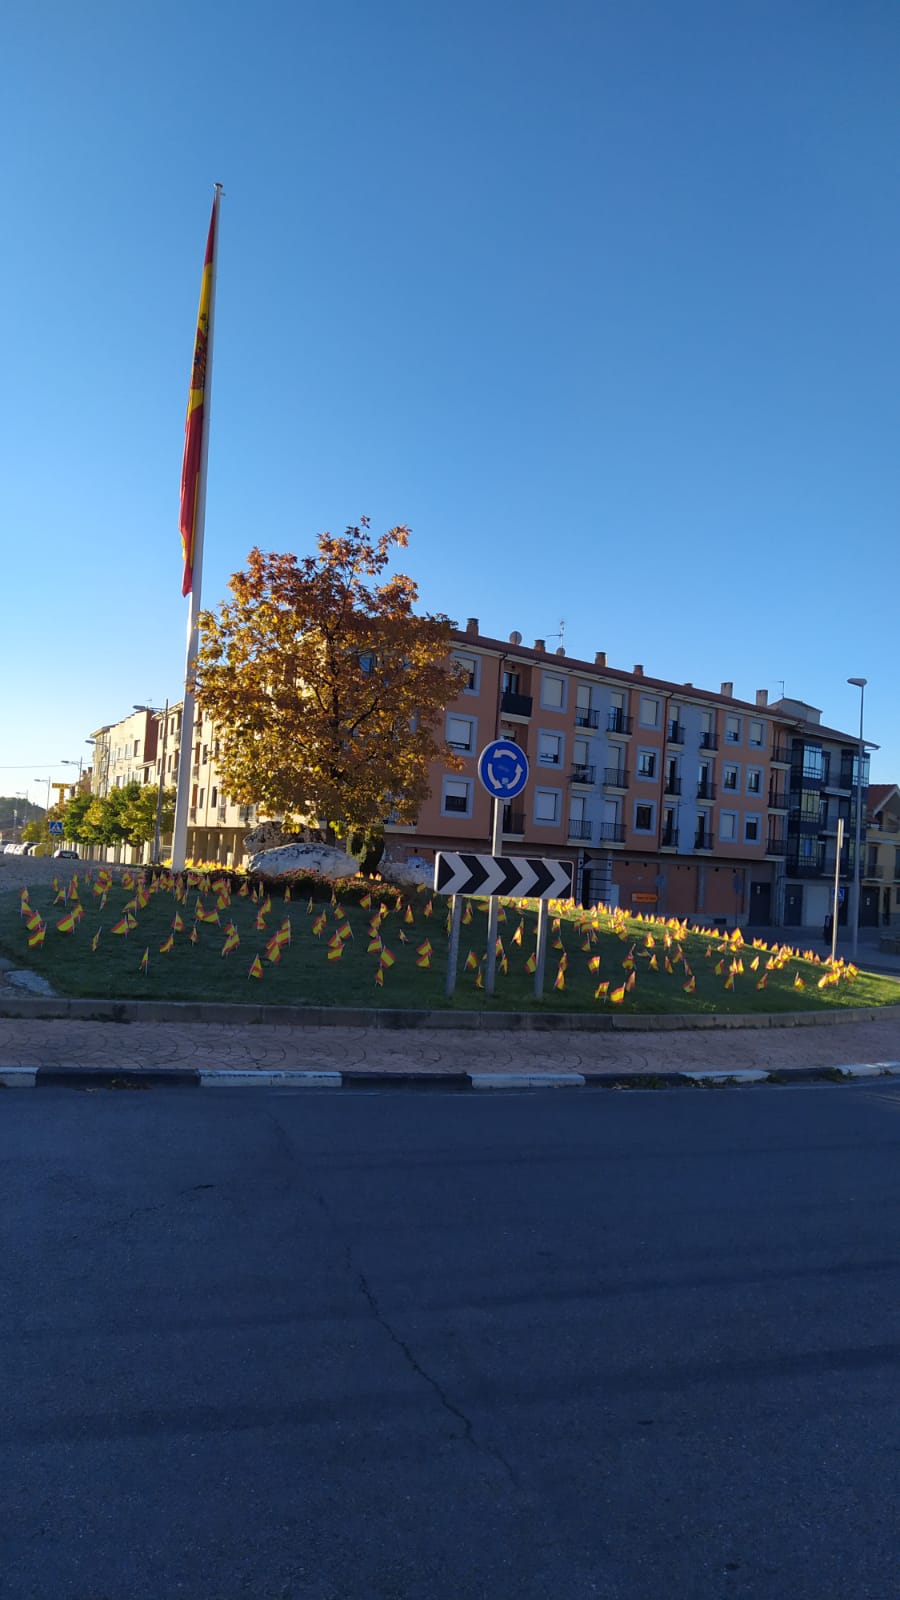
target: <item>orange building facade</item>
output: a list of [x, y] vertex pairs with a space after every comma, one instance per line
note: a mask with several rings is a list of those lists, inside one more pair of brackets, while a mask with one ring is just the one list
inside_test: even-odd
[[490, 852], [493, 803], [477, 779], [477, 755], [495, 736], [514, 740], [527, 754], [530, 776], [523, 794], [504, 807], [502, 853], [546, 856], [573, 862], [577, 899], [725, 925], [769, 925], [783, 921], [792, 754], [799, 719], [770, 706], [763, 690], [752, 704], [735, 698], [728, 682], [716, 693], [647, 676], [639, 663], [630, 672], [609, 668], [602, 652], [591, 663], [546, 650], [543, 640], [527, 648], [516, 633], [505, 642], [480, 635], [476, 618], [453, 634], [453, 654], [467, 669], [467, 686], [446, 712], [442, 732], [463, 764], [459, 773], [434, 766], [431, 795], [413, 829], [388, 825], [388, 857], [432, 859], [439, 848]]

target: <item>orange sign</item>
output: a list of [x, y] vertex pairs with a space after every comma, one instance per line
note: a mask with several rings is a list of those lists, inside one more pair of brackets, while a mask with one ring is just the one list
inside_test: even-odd
[[631, 895], [632, 902], [637, 903], [656, 904], [659, 896], [655, 893], [645, 892], [636, 892]]

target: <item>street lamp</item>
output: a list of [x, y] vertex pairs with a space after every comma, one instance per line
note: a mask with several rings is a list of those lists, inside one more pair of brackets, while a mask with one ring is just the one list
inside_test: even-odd
[[[165, 769], [169, 704], [167, 699], [162, 713], [163, 719], [163, 738], [158, 783], [154, 838], [152, 860], [157, 865], [159, 861], [161, 832], [161, 823]], [[153, 715], [160, 715], [159, 708], [155, 708], [145, 705], [134, 705], [133, 710], [146, 712]]]
[[852, 961], [856, 961], [858, 948], [861, 877], [862, 786], [864, 755], [864, 736], [863, 729], [864, 707], [864, 691], [868, 680], [863, 677], [849, 677], [847, 683], [860, 689], [860, 714], [858, 748], [856, 798], [854, 859], [851, 914], [852, 924], [852, 940], [851, 951]]
[[83, 758], [79, 757], [77, 761], [71, 760], [61, 759], [60, 765], [78, 765], [78, 787], [80, 787], [83, 765]]
[[45, 813], [49, 815], [50, 799], [50, 792], [52, 780], [52, 776], [49, 776], [45, 781], [43, 778], [32, 780], [36, 783], [42, 783], [46, 782], [47, 788], [47, 796], [46, 800]]

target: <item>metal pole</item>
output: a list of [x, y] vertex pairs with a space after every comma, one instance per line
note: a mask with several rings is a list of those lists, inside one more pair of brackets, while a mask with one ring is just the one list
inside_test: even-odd
[[539, 902], [537, 928], [536, 957], [536, 965], [534, 977], [534, 992], [536, 998], [541, 998], [543, 993], [549, 918], [549, 902], [543, 899]]
[[452, 996], [455, 990], [457, 976], [460, 929], [463, 905], [463, 897], [457, 894], [452, 897], [451, 917], [448, 944], [447, 971], [445, 993], [448, 998]]
[[858, 947], [861, 882], [862, 785], [862, 776], [864, 757], [864, 737], [863, 733], [864, 711], [864, 691], [867, 680], [861, 678], [848, 680], [860, 688], [860, 717], [857, 772], [853, 891], [851, 955], [854, 963], [857, 957]]
[[837, 850], [833, 894], [831, 959], [833, 963], [836, 958], [836, 951], [839, 909], [839, 880], [844, 831], [844, 822], [842, 817], [837, 820]]
[[[490, 995], [494, 995], [496, 968], [496, 945], [498, 933], [498, 919], [499, 901], [497, 896], [491, 896], [489, 901], [486, 968], [485, 979], [485, 992]], [[502, 837], [502, 811], [503, 803], [499, 797], [494, 797], [493, 804], [492, 853], [495, 857], [501, 855]]]
[[163, 729], [163, 736], [158, 785], [153, 852], [153, 861], [155, 865], [159, 863], [161, 837], [161, 817], [162, 813], [167, 737], [168, 715], [168, 698], [165, 703]]
[[183, 871], [187, 850], [187, 827], [192, 773], [195, 694], [191, 686], [199, 643], [198, 618], [201, 607], [201, 585], [207, 487], [208, 450], [212, 392], [217, 268], [220, 229], [219, 216], [222, 185], [217, 183], [215, 187], [215, 222], [210, 273], [210, 296], [207, 333], [207, 349], [200, 459], [193, 541], [192, 583], [189, 604], [181, 736], [176, 779], [176, 809], [173, 829], [172, 868], [175, 872]]

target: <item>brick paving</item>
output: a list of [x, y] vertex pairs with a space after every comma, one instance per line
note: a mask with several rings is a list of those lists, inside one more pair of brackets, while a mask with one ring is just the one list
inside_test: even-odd
[[900, 1059], [900, 1013], [876, 1021], [807, 1028], [702, 1030], [673, 1033], [639, 1032], [565, 1035], [498, 1030], [484, 1036], [470, 1031], [426, 1030], [392, 1033], [383, 1029], [163, 1023], [116, 1024], [65, 1020], [0, 1019], [0, 1066], [49, 1067], [70, 1066], [155, 1069], [191, 1068], [364, 1070], [377, 1073], [421, 1073], [570, 1071], [609, 1074], [652, 1074], [682, 1070], [760, 1068], [778, 1072]]

